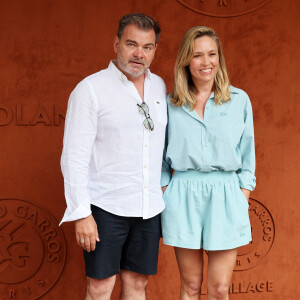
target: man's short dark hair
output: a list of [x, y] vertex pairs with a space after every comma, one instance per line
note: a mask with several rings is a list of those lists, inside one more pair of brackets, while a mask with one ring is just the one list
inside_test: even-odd
[[154, 30], [156, 38], [155, 39], [155, 43], [157, 43], [160, 35], [161, 30], [159, 24], [149, 16], [139, 13], [132, 13], [134, 14], [129, 14], [122, 17], [119, 22], [119, 26], [117, 35], [119, 39], [122, 37], [125, 27], [132, 24], [136, 26], [140, 29], [145, 31]]

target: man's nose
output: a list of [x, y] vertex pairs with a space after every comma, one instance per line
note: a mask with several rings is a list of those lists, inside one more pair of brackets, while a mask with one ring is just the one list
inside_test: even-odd
[[143, 58], [143, 49], [140, 47], [136, 47], [134, 52], [134, 56], [139, 58]]

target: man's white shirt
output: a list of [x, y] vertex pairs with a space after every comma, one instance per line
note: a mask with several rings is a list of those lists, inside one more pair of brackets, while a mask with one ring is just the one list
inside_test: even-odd
[[121, 216], [150, 218], [160, 213], [165, 208], [160, 185], [161, 169], [167, 119], [166, 94], [166, 88], [162, 79], [148, 70], [145, 77], [144, 90], [144, 100], [149, 108], [149, 113], [154, 125], [154, 131], [148, 131], [143, 124], [145, 116], [140, 113], [137, 105], [143, 101], [133, 83], [114, 65], [111, 61], [108, 68], [92, 75], [80, 82], [71, 94], [68, 104], [65, 127], [63, 152], [61, 159], [61, 167], [64, 178], [65, 194], [67, 208], [61, 223], [84, 218], [91, 214], [91, 203], [113, 214]]

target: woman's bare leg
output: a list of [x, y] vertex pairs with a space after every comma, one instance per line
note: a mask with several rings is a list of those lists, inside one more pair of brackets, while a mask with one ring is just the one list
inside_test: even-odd
[[232, 250], [213, 251], [209, 251], [208, 256], [208, 270], [207, 281], [208, 295], [207, 300], [229, 300], [228, 292], [233, 270], [236, 260], [237, 253], [237, 249], [230, 249]]
[[175, 252], [180, 273], [181, 283], [181, 293], [180, 300], [196, 300], [200, 299], [201, 288], [203, 277], [203, 253], [202, 249], [196, 250], [192, 249], [188, 249], [175, 247]]

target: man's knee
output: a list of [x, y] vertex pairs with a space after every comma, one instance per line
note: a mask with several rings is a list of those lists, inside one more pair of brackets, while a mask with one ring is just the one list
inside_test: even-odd
[[146, 275], [141, 274], [129, 271], [123, 270], [122, 270], [120, 274], [122, 288], [132, 288], [136, 290], [145, 290], [146, 287], [148, 282], [148, 276]]
[[111, 294], [115, 283], [116, 278], [115, 274], [114, 276], [104, 279], [96, 279], [88, 277], [87, 278], [87, 294], [92, 296], [94, 297], [98, 297]]

